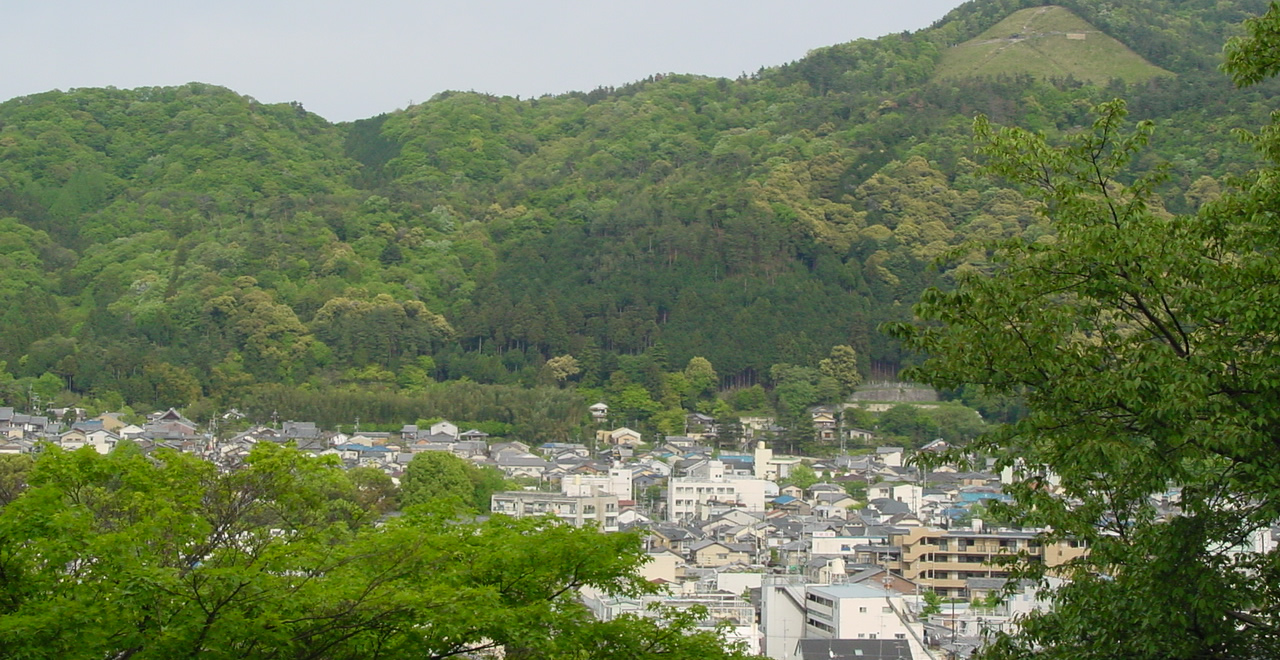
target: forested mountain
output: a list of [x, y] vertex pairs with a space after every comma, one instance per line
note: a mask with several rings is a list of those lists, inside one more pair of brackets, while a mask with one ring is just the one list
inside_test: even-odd
[[[818, 48], [803, 59], [733, 80], [662, 74], [626, 86], [526, 100], [449, 92], [402, 111], [337, 126], [295, 104], [265, 105], [225, 89], [194, 83], [175, 88], [85, 89], [34, 95], [0, 103], [0, 266], [0, 399], [26, 406], [30, 396], [87, 396], [108, 404], [246, 406], [346, 388], [413, 394], [457, 378], [495, 385], [576, 385], [618, 403], [628, 387], [641, 386], [649, 401], [630, 405], [639, 417], [691, 400], [663, 377], [698, 355], [709, 360], [723, 387], [770, 383], [777, 363], [813, 367], [837, 344], [855, 347], [865, 375], [886, 377], [912, 358], [875, 329], [884, 321], [904, 319], [924, 286], [947, 285], [952, 268], [981, 268], [986, 255], [976, 252], [943, 269], [929, 268], [933, 260], [974, 238], [1037, 237], [1045, 232], [1031, 203], [979, 172], [970, 145], [973, 115], [1055, 134], [1081, 127], [1094, 103], [1124, 96], [1136, 118], [1158, 121], [1153, 152], [1171, 167], [1161, 201], [1171, 212], [1191, 211], [1257, 159], [1230, 131], [1260, 125], [1275, 106], [1275, 84], [1239, 92], [1215, 69], [1222, 44], [1244, 17], [1265, 10], [1262, 0], [1128, 0], [1060, 2], [1061, 12], [1128, 47], [1125, 63], [1103, 56], [1087, 78], [1004, 69], [996, 76], [939, 75], [949, 49], [977, 37], [1019, 10], [1044, 4], [1022, 0], [974, 0], [924, 30]], [[1126, 77], [1123, 67], [1138, 62], [1169, 75]], [[548, 358], [576, 357], [576, 373], [547, 369]], [[556, 399], [557, 416], [582, 415], [579, 403]]]

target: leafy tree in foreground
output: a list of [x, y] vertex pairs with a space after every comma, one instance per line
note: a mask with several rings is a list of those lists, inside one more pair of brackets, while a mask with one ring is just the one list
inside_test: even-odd
[[[1125, 173], [1153, 130], [1149, 122], [1127, 130], [1120, 101], [1100, 106], [1094, 127], [1051, 147], [1040, 135], [976, 124], [990, 168], [1039, 198], [1055, 232], [1050, 240], [991, 244], [991, 273], [961, 276], [954, 292], [927, 291], [915, 312], [934, 326], [890, 328], [912, 347], [931, 356], [914, 376], [943, 387], [976, 385], [993, 394], [1026, 395], [1029, 416], [979, 440], [977, 447], [1018, 471], [1014, 510], [1026, 523], [1046, 527], [1045, 540], [1078, 539], [1088, 542], [1090, 554], [1059, 569], [1068, 582], [1054, 593], [1054, 610], [1030, 615], [1017, 635], [1000, 635], [986, 652], [992, 658], [1280, 658], [1280, 555], [1252, 543], [1280, 519], [1280, 406], [1280, 354], [1275, 337], [1280, 324], [1280, 194], [1274, 163], [1233, 193], [1204, 206], [1195, 218], [1165, 214], [1151, 191], [1159, 175], [1127, 179]], [[1273, 55], [1280, 13], [1275, 4], [1265, 20], [1252, 25], [1253, 38], [1235, 46], [1238, 53], [1265, 39]], [[1274, 162], [1280, 138], [1275, 124], [1255, 139]], [[1254, 59], [1232, 59], [1232, 72], [1242, 81], [1257, 80]], [[1045, 566], [1025, 562], [1020, 575], [1043, 579]], [[1167, 494], [1173, 515], [1156, 506]], [[1270, 58], [1257, 64], [1276, 73]]]
[[452, 508], [419, 507], [377, 526], [340, 468], [289, 449], [260, 444], [243, 470], [224, 474], [210, 464], [175, 452], [146, 455], [127, 447], [104, 457], [91, 450], [67, 452], [52, 448], [35, 463], [28, 490], [0, 511], [0, 659], [204, 658], [252, 659], [430, 659], [479, 657], [505, 650], [507, 657], [591, 658], [596, 647], [644, 649], [633, 658], [746, 658], [714, 633], [698, 633], [690, 620], [672, 619], [670, 627], [596, 622], [577, 599], [577, 587], [590, 586], [612, 593], [638, 594], [651, 588], [634, 571], [645, 556], [636, 536], [625, 534], [606, 535], [541, 519], [514, 520], [500, 515], [482, 523], [460, 523]]

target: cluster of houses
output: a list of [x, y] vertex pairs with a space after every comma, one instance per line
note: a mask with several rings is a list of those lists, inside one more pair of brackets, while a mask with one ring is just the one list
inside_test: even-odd
[[[0, 453], [35, 451], [41, 441], [106, 453], [125, 438], [146, 450], [161, 447], [198, 454], [230, 470], [241, 464], [257, 442], [289, 443], [316, 455], [337, 455], [345, 467], [372, 466], [398, 478], [415, 454], [446, 451], [474, 464], [495, 468], [523, 487], [493, 494], [490, 512], [514, 517], [554, 516], [568, 524], [638, 534], [650, 555], [643, 576], [664, 588], [654, 595], [628, 597], [585, 590], [582, 600], [601, 618], [652, 613], [651, 604], [706, 608], [706, 626], [724, 626], [752, 651], [778, 660], [966, 657], [983, 642], [985, 632], [1011, 627], [1018, 615], [1046, 605], [1032, 585], [1009, 584], [1008, 570], [990, 560], [1001, 555], [1023, 553], [1053, 568], [1089, 551], [1078, 542], [1041, 543], [1033, 530], [993, 528], [980, 520], [984, 503], [1005, 498], [1001, 488], [1013, 475], [942, 467], [922, 472], [901, 447], [881, 447], [859, 454], [819, 460], [779, 455], [758, 439], [748, 451], [724, 451], [708, 442], [713, 420], [692, 420], [686, 436], [670, 436], [646, 443], [639, 433], [626, 427], [600, 431], [591, 444], [561, 442], [532, 446], [441, 421], [426, 428], [406, 424], [399, 432], [333, 433], [306, 422], [284, 422], [279, 428], [258, 426], [225, 438], [202, 432], [176, 410], [158, 412], [136, 426], [111, 413], [62, 426], [57, 420], [79, 418], [75, 411], [53, 411], [50, 417], [23, 415], [0, 407]], [[771, 420], [744, 420], [743, 429], [768, 430]], [[938, 442], [919, 451], [946, 449]]]
[[[1004, 585], [1007, 573], [987, 560], [999, 554], [1027, 551], [1053, 566], [1088, 550], [1078, 547], [1039, 545], [1030, 531], [987, 529], [968, 515], [974, 505], [1001, 495], [999, 475], [942, 469], [925, 474], [907, 465], [903, 449], [883, 446], [870, 453], [816, 461], [777, 455], [761, 440], [748, 452], [727, 452], [703, 443], [715, 430], [711, 419], [691, 420], [689, 434], [646, 443], [638, 432], [624, 427], [599, 432], [592, 444], [548, 443], [534, 447], [518, 441], [493, 441], [484, 432], [441, 421], [426, 428], [406, 424], [399, 432], [334, 433], [307, 422], [287, 421], [277, 427], [257, 426], [224, 438], [205, 432], [175, 409], [154, 413], [141, 424], [130, 424], [114, 413], [83, 420], [74, 409], [40, 417], [0, 407], [0, 453], [30, 452], [46, 441], [72, 450], [87, 446], [105, 454], [126, 438], [144, 450], [164, 447], [195, 454], [234, 470], [258, 442], [290, 443], [316, 455], [337, 455], [345, 467], [374, 466], [397, 478], [418, 452], [446, 451], [476, 465], [493, 467], [525, 487], [492, 495], [491, 512], [515, 517], [552, 515], [570, 524], [641, 535], [652, 560], [644, 568], [646, 578], [665, 586], [661, 593], [637, 599], [587, 592], [583, 599], [602, 618], [649, 611], [653, 601], [676, 607], [702, 605], [708, 613], [706, 626], [729, 625], [732, 636], [770, 658], [934, 657], [939, 652], [959, 653], [980, 643], [981, 630], [1006, 625], [1019, 610], [1038, 605], [1033, 592], [995, 603], [984, 599]], [[954, 600], [943, 612], [923, 613], [926, 591]], [[790, 479], [802, 462], [824, 480], [801, 487]], [[747, 420], [744, 429], [767, 430], [771, 420]], [[58, 419], [78, 419], [65, 428]]]
[[[492, 512], [515, 516], [557, 516], [568, 523], [641, 534], [651, 559], [644, 568], [646, 578], [666, 587], [661, 594], [634, 598], [587, 591], [583, 598], [598, 616], [607, 619], [626, 613], [644, 614], [652, 603], [681, 607], [699, 603], [708, 611], [707, 626], [728, 624], [732, 637], [757, 653], [781, 660], [804, 658], [898, 658], [963, 657], [982, 643], [983, 632], [1010, 626], [1016, 615], [1045, 605], [1030, 585], [1015, 585], [1016, 596], [1000, 596], [1009, 578], [1007, 570], [989, 560], [1002, 554], [1025, 553], [1055, 567], [1088, 551], [1080, 543], [1041, 544], [1032, 531], [990, 528], [974, 517], [974, 506], [1002, 496], [1002, 475], [945, 468], [925, 473], [907, 465], [902, 448], [884, 447], [867, 454], [807, 463], [826, 480], [803, 487], [788, 480], [801, 458], [777, 456], [761, 441], [750, 454], [728, 454], [670, 437], [628, 460], [616, 460], [606, 474], [561, 477], [559, 491], [527, 490], [493, 494]], [[927, 611], [926, 592], [950, 601], [942, 611]], [[649, 480], [656, 473], [666, 478], [655, 487]], [[658, 491], [648, 502], [635, 493]]]

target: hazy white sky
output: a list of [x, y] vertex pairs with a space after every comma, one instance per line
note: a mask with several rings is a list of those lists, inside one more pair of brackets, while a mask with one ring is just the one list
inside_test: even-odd
[[0, 0], [0, 100], [48, 90], [106, 86], [127, 88], [197, 81], [221, 85], [264, 102], [297, 101], [333, 122], [364, 118], [422, 101], [443, 90], [468, 90], [525, 97], [620, 85], [658, 73], [689, 73], [730, 77], [799, 59], [811, 48], [928, 26], [963, 0], [655, 0], [624, 2], [609, 0], [201, 0]]

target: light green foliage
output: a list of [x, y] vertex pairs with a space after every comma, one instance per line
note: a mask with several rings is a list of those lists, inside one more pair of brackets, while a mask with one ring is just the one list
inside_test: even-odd
[[433, 503], [441, 507], [454, 506], [477, 512], [488, 512], [490, 505], [490, 496], [494, 493], [505, 489], [508, 485], [501, 472], [491, 467], [478, 467], [448, 452], [429, 451], [417, 454], [410, 462], [401, 478], [398, 502], [403, 507]]
[[[1088, 542], [1090, 555], [1057, 570], [1071, 581], [1054, 594], [1055, 609], [1029, 616], [1016, 636], [1002, 635], [987, 653], [994, 658], [1139, 658], [1274, 657], [1280, 654], [1276, 557], [1247, 544], [1280, 518], [1280, 477], [1274, 457], [1280, 418], [1271, 402], [1280, 397], [1274, 330], [1280, 323], [1280, 271], [1274, 163], [1259, 171], [1246, 186], [1202, 207], [1197, 218], [1165, 213], [1152, 193], [1160, 175], [1135, 176], [1128, 171], [1154, 131], [1149, 122], [1127, 129], [1123, 102], [1102, 105], [1091, 129], [1068, 137], [1057, 147], [1037, 134], [976, 124], [990, 168], [1039, 196], [1054, 230], [1051, 241], [1005, 241], [991, 246], [995, 266], [988, 275], [963, 276], [954, 292], [928, 291], [915, 311], [936, 326], [895, 328], [909, 345], [932, 356], [915, 374], [942, 388], [975, 383], [991, 394], [1024, 395], [1029, 416], [979, 440], [975, 448], [1016, 471], [1021, 480], [1009, 488], [1020, 521], [1048, 528], [1043, 540], [1079, 539]], [[1178, 510], [1166, 519], [1152, 503], [1171, 491]], [[1044, 577], [1043, 564], [1020, 564], [1020, 576]], [[1270, 126], [1258, 139], [1265, 152], [1276, 143]], [[1280, 26], [1280, 11], [1274, 9], [1263, 26]], [[1046, 487], [1050, 473], [1061, 480], [1061, 491]], [[1249, 81], [1257, 71], [1236, 69], [1237, 77]]]
[[719, 388], [719, 378], [710, 361], [702, 357], [696, 356], [691, 358], [683, 373], [690, 387], [690, 395], [696, 400], [713, 397]]
[[0, 458], [0, 509], [17, 498], [27, 488], [27, 481], [33, 462], [31, 456], [20, 454], [2, 454]]
[[818, 482], [818, 476], [812, 467], [802, 463], [797, 465], [792, 468], [786, 480], [787, 484], [794, 485], [805, 490]]
[[932, 590], [928, 590], [924, 592], [923, 597], [926, 604], [921, 612], [922, 616], [928, 617], [932, 615], [941, 613], [943, 600], [941, 596], [936, 592]]
[[832, 348], [829, 357], [820, 361], [819, 368], [823, 374], [834, 379], [839, 383], [842, 396], [848, 396], [863, 380], [858, 368], [857, 354], [852, 347], [845, 345], [837, 345]]
[[482, 523], [461, 523], [451, 512], [420, 508], [379, 525], [351, 497], [351, 485], [340, 468], [286, 449], [261, 444], [242, 471], [224, 473], [197, 459], [164, 451], [149, 457], [128, 449], [103, 456], [89, 450], [66, 454], [54, 448], [40, 458], [31, 474], [31, 489], [0, 511], [0, 657], [32, 659], [169, 658], [409, 658], [427, 660], [469, 656], [487, 649], [504, 649], [508, 657], [597, 657], [624, 648], [629, 657], [744, 658], [726, 647], [718, 634], [693, 631], [696, 614], [668, 613], [669, 627], [638, 621], [632, 626], [596, 622], [577, 599], [576, 588], [587, 585], [613, 593], [638, 594], [652, 590], [635, 572], [645, 554], [635, 535], [605, 535], [540, 519], [515, 520], [500, 516]]
[[686, 429], [686, 417], [688, 413], [684, 409], [678, 408], [673, 408], [660, 411], [653, 415], [650, 421], [659, 432], [665, 435], [683, 435]]
[[377, 468], [362, 466], [349, 469], [346, 474], [354, 490], [357, 503], [367, 510], [379, 513], [384, 513], [397, 509], [397, 489], [390, 475]]
[[[1171, 74], [1148, 62], [1117, 40], [1083, 21], [1068, 9], [1058, 6], [1022, 9], [973, 39], [944, 50], [935, 76], [942, 79], [970, 76], [1030, 75], [1047, 78], [1072, 76], [1077, 79], [1102, 84], [1116, 78], [1136, 82]], [[1067, 35], [1084, 35], [1072, 39]]]
[[470, 505], [474, 498], [474, 490], [469, 471], [475, 469], [464, 460], [448, 452], [430, 451], [416, 454], [405, 469], [400, 486], [400, 503], [405, 507], [427, 503], [439, 500], [452, 500], [457, 504]]
[[565, 354], [547, 360], [545, 367], [554, 381], [558, 383], [562, 383], [580, 372], [579, 362], [573, 355]]

